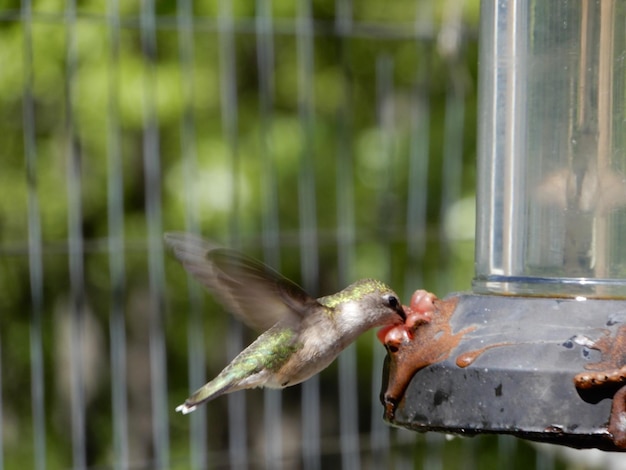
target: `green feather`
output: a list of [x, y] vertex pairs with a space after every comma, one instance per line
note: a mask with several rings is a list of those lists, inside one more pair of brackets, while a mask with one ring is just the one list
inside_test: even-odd
[[196, 406], [201, 403], [233, 390], [243, 380], [266, 369], [273, 372], [278, 371], [292, 355], [296, 351], [303, 345], [296, 341], [298, 335], [293, 329], [273, 327], [259, 337], [247, 348], [238, 355], [216, 378], [199, 389], [185, 401], [185, 405], [189, 407]]
[[332, 309], [336, 308], [339, 305], [350, 301], [359, 299], [366, 295], [377, 291], [383, 294], [388, 292], [392, 292], [391, 288], [382, 282], [374, 279], [364, 279], [354, 283], [345, 289], [335, 294], [324, 297], [318, 299], [318, 302], [323, 305]]

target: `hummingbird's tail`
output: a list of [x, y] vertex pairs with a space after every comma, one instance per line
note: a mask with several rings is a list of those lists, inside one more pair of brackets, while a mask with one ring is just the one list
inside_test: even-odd
[[243, 389], [267, 386], [270, 380], [270, 386], [282, 388], [281, 382], [275, 383], [271, 381], [274, 371], [282, 366], [292, 355], [296, 347], [292, 343], [297, 334], [292, 330], [284, 328], [280, 329], [272, 328], [260, 336], [247, 348], [242, 352], [212, 380], [192, 394], [182, 405], [178, 406], [175, 410], [186, 414], [192, 412], [198, 405], [227, 393]]
[[232, 382], [225, 382], [221, 380], [217, 381], [219, 377], [214, 380], [206, 384], [195, 392], [181, 404], [175, 410], [184, 414], [190, 413], [196, 409], [198, 405], [218, 397], [229, 392], [237, 390], [237, 389]]
[[268, 371], [263, 368], [263, 363], [259, 361], [259, 355], [246, 349], [241, 353], [216, 377], [196, 391], [180, 405], [175, 410], [187, 414], [195, 410], [198, 405], [218, 397], [224, 394], [247, 388], [262, 386], [267, 382]]

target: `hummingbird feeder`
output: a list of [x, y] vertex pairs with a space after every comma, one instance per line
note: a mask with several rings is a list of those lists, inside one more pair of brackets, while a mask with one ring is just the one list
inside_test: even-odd
[[626, 179], [626, 3], [615, 0], [575, 1], [512, 0], [503, 2], [481, 2], [477, 216], [475, 273], [472, 291], [434, 301], [433, 323], [416, 329], [415, 337], [389, 349], [382, 392], [386, 418], [392, 424], [420, 431], [434, 430], [463, 434], [498, 433], [577, 447], [594, 447], [609, 450], [626, 450]]

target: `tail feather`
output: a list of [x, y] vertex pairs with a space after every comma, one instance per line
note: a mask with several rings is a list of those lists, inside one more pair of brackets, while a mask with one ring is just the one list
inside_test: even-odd
[[176, 411], [185, 414], [191, 413], [193, 411], [201, 404], [218, 397], [229, 392], [237, 390], [234, 383], [216, 379], [206, 384], [195, 392], [189, 397], [185, 401], [184, 403], [176, 407]]
[[[187, 414], [195, 410], [197, 406], [224, 394], [247, 388], [261, 387], [266, 385], [271, 378], [274, 370], [282, 366], [292, 353], [295, 347], [292, 345], [284, 346], [285, 338], [289, 340], [297, 335], [291, 330], [285, 329], [277, 331], [272, 329], [262, 335], [243, 351], [215, 378], [196, 391], [181, 405], [176, 408], [177, 411]], [[273, 362], [268, 363], [267, 357], [273, 358]]]

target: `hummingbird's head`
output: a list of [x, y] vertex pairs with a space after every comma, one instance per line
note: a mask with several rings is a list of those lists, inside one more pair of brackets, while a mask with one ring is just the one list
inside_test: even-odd
[[320, 302], [327, 306], [335, 309], [337, 325], [344, 331], [352, 331], [359, 333], [377, 326], [400, 324], [404, 323], [406, 315], [398, 296], [392, 289], [380, 281], [372, 279], [363, 279], [349, 286], [335, 295], [320, 299]]

